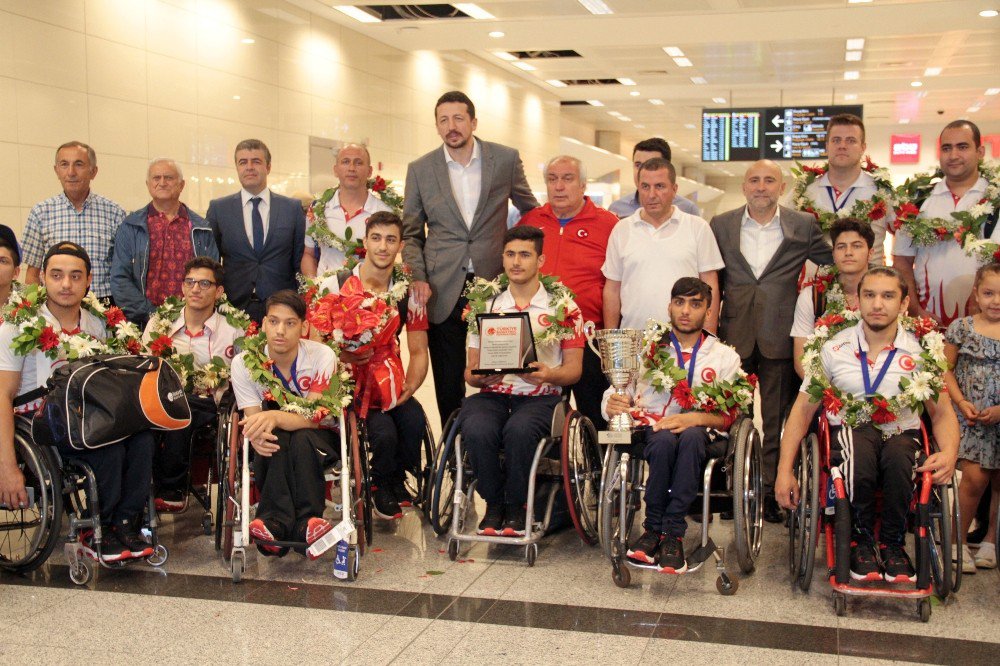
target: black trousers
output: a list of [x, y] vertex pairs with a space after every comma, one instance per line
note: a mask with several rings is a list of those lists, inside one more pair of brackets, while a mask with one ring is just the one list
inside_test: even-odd
[[601, 403], [604, 393], [610, 385], [602, 370], [600, 358], [586, 345], [583, 351], [582, 373], [580, 380], [571, 389], [579, 412], [591, 420], [597, 430], [605, 430], [606, 422], [601, 413]]
[[686, 516], [701, 487], [702, 469], [706, 454], [706, 447], [709, 440], [708, 430], [703, 427], [689, 427], [677, 435], [666, 429], [648, 434], [643, 454], [649, 467], [645, 496], [646, 508], [644, 527], [649, 530], [683, 538], [687, 527]]
[[883, 439], [882, 433], [874, 425], [868, 424], [859, 428], [831, 427], [831, 463], [841, 468], [853, 513], [852, 525], [855, 535], [874, 540], [877, 492], [882, 491], [882, 506], [879, 542], [889, 545], [903, 545], [906, 532], [906, 519], [914, 489], [913, 475], [921, 448], [919, 431], [911, 430]]
[[462, 317], [462, 312], [468, 300], [461, 296], [449, 316], [443, 322], [429, 325], [428, 342], [436, 398], [442, 428], [450, 414], [461, 406], [466, 393], [466, 385], [464, 379], [464, 371], [466, 364], [466, 340], [468, 328]]
[[795, 399], [800, 385], [792, 359], [770, 359], [763, 356], [760, 351], [757, 345], [749, 357], [742, 359], [742, 367], [744, 371], [758, 375], [763, 427], [762, 458], [762, 468], [763, 484], [766, 494], [772, 495], [780, 451], [780, 443], [783, 421]]
[[325, 506], [325, 485], [322, 468], [338, 461], [340, 451], [335, 430], [303, 429], [294, 431], [274, 430], [280, 450], [269, 456], [256, 455], [253, 463], [256, 483], [260, 496], [256, 517], [263, 520], [278, 541], [304, 541], [306, 528], [309, 518], [322, 517]]
[[135, 521], [144, 509], [149, 499], [155, 441], [153, 431], [143, 431], [119, 443], [88, 451], [82, 452], [63, 446], [58, 446], [61, 456], [70, 461], [80, 461], [90, 466], [96, 478], [101, 521], [104, 525], [123, 520]]
[[417, 399], [411, 398], [402, 404], [386, 412], [371, 410], [366, 418], [368, 438], [372, 449], [371, 464], [372, 482], [374, 486], [395, 484], [404, 481], [406, 470], [419, 470], [421, 461], [421, 445], [425, 427], [425, 415]]
[[194, 431], [216, 421], [219, 416], [214, 398], [188, 395], [188, 401], [191, 408], [192, 418], [191, 424], [184, 429], [159, 433], [153, 464], [153, 480], [157, 492], [184, 490], [188, 488], [189, 483], [191, 440]]

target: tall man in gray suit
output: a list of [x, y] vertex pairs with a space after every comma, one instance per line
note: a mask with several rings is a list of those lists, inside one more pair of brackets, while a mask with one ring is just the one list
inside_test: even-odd
[[743, 190], [748, 205], [715, 216], [710, 223], [726, 266], [722, 273], [722, 306], [719, 331], [722, 338], [736, 349], [742, 360], [744, 371], [758, 374], [764, 433], [763, 456], [763, 477], [765, 489], [764, 518], [771, 523], [783, 520], [773, 490], [779, 452], [782, 419], [797, 395], [797, 378], [792, 359], [791, 327], [793, 322], [799, 275], [807, 258], [817, 264], [832, 263], [831, 247], [813, 216], [777, 205], [785, 187], [780, 166], [769, 160], [761, 160], [750, 166], [745, 173]]
[[435, 107], [436, 129], [444, 144], [409, 164], [405, 186], [403, 259], [412, 268], [411, 304], [418, 307], [426, 305], [430, 321], [429, 346], [437, 401], [442, 423], [460, 406], [465, 394], [464, 380], [466, 327], [460, 316], [467, 301], [462, 296], [465, 286], [476, 276], [493, 280], [502, 270], [502, 241], [506, 228], [508, 198], [522, 213], [539, 206], [527, 183], [519, 153], [516, 149], [478, 139], [473, 136], [477, 123], [474, 104], [463, 92], [451, 91], [441, 96]]
[[237, 307], [247, 312], [259, 324], [264, 315], [264, 303], [270, 295], [280, 290], [297, 288], [296, 273], [299, 269], [304, 250], [305, 218], [300, 201], [274, 193], [267, 186], [267, 178], [271, 168], [271, 154], [264, 142], [248, 138], [237, 145], [234, 156], [238, 175], [242, 188], [240, 192], [211, 201], [206, 216], [212, 228], [225, 270], [224, 286], [227, 297]]

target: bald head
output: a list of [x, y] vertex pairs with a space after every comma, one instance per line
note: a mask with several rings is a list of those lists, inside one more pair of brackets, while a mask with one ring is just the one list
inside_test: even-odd
[[779, 198], [783, 194], [785, 186], [780, 166], [770, 160], [759, 160], [751, 165], [745, 172], [743, 186], [743, 190], [751, 217], [762, 224], [769, 222], [776, 212]]
[[333, 171], [339, 182], [341, 188], [349, 192], [353, 191], [358, 192], [367, 187], [367, 182], [373, 172], [371, 164], [370, 154], [365, 146], [351, 143], [341, 147], [338, 151]]

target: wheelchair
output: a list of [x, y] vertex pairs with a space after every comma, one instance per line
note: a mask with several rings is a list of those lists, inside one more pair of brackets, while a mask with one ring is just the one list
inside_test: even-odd
[[[102, 531], [96, 478], [90, 466], [79, 460], [64, 460], [55, 448], [38, 445], [32, 440], [30, 418], [20, 415], [15, 417], [14, 445], [17, 463], [23, 474], [29, 501], [26, 508], [0, 507], [0, 569], [13, 573], [27, 573], [41, 566], [53, 552], [62, 534], [63, 515], [67, 516], [69, 531], [64, 540], [64, 550], [69, 566], [69, 575], [72, 582], [83, 586], [92, 579], [98, 566], [109, 569], [118, 569], [134, 563], [135, 559], [106, 562], [93, 554], [100, 553]], [[153, 554], [143, 559], [150, 566], [161, 567], [166, 563], [169, 554], [167, 548], [158, 541], [158, 523], [151, 491], [142, 518], [142, 535], [153, 547]], [[93, 551], [82, 544], [82, 537], [86, 531], [93, 531]]]
[[[816, 431], [807, 435], [800, 444], [800, 454], [795, 473], [800, 485], [800, 502], [789, 518], [789, 566], [794, 585], [808, 593], [812, 580], [820, 534], [824, 535], [829, 584], [833, 590], [834, 609], [838, 616], [845, 616], [847, 608], [847, 596], [873, 596], [917, 600], [917, 613], [922, 622], [929, 622], [932, 607], [929, 597], [933, 593], [943, 600], [960, 589], [962, 570], [962, 550], [953, 544], [954, 533], [961, 526], [956, 479], [943, 486], [934, 485], [929, 471], [916, 476], [917, 487], [911, 506], [910, 519], [915, 546], [917, 579], [914, 587], [904, 589], [888, 583], [877, 586], [853, 584], [850, 576], [851, 506], [840, 469], [831, 466], [831, 445], [830, 428], [826, 415], [818, 416]], [[921, 423], [923, 455], [928, 456], [937, 448], [928, 434], [925, 425]]]
[[[754, 571], [761, 547], [763, 512], [761, 437], [750, 418], [741, 415], [731, 426], [726, 437], [717, 437], [708, 444], [701, 491], [697, 500], [700, 504], [701, 532], [699, 546], [687, 556], [688, 568], [682, 575], [697, 572], [710, 557], [714, 556], [718, 577], [715, 585], [720, 594], [728, 596], [736, 593], [740, 578], [728, 572], [725, 563], [725, 548], [716, 545], [708, 533], [711, 513], [731, 510], [733, 514], [734, 544], [738, 566], [744, 575]], [[612, 563], [612, 578], [617, 587], [626, 588], [631, 584], [631, 568], [659, 570], [656, 564], [644, 564], [627, 558], [626, 554], [644, 490], [645, 462], [641, 455], [645, 432], [642, 428], [633, 431], [631, 444], [609, 444], [605, 450], [600, 489], [599, 518], [599, 534], [603, 553]]]
[[[337, 429], [340, 445], [340, 462], [323, 470], [328, 492], [326, 506], [341, 514], [341, 519], [332, 531], [311, 545], [301, 542], [256, 542], [263, 545], [302, 550], [311, 559], [315, 559], [342, 540], [347, 543], [346, 553], [336, 553], [346, 567], [346, 581], [356, 580], [360, 570], [360, 559], [372, 541], [372, 505], [368, 480], [368, 447], [363, 424], [349, 408], [340, 415]], [[250, 444], [241, 433], [239, 410], [233, 404], [224, 431], [220, 432], [218, 468], [223, 472], [219, 476], [217, 495], [216, 547], [221, 553], [235, 583], [241, 582], [246, 571], [246, 550], [253, 542], [248, 529], [257, 505], [257, 491], [253, 484], [253, 473], [250, 461]]]
[[[474, 501], [476, 480], [469, 461], [467, 450], [463, 449], [457, 410], [449, 416], [435, 451], [428, 513], [431, 526], [438, 536], [448, 535], [448, 556], [453, 561], [457, 560], [462, 542], [481, 542], [506, 545], [523, 546], [527, 566], [535, 566], [540, 538], [549, 531], [559, 495], [565, 500], [568, 516], [581, 539], [590, 546], [597, 542], [597, 490], [600, 484], [601, 462], [596, 431], [590, 420], [569, 406], [568, 397], [565, 393], [563, 399], [555, 406], [549, 435], [542, 438], [536, 446], [530, 473], [526, 507], [526, 532], [524, 536], [502, 536], [480, 535], [467, 532], [469, 510]], [[536, 507], [541, 509], [542, 520], [535, 520]]]

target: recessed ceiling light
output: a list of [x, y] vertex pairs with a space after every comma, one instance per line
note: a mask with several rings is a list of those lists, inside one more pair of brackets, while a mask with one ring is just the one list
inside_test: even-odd
[[524, 71], [535, 71], [536, 67], [528, 63], [518, 61], [520, 62], [512, 62], [513, 66], [520, 69]]
[[517, 57], [510, 53], [506, 51], [493, 51], [494, 55], [503, 60], [512, 62], [517, 60]]
[[969, 113], [974, 113], [978, 112], [981, 108], [982, 107], [976, 106], [971, 106], [965, 110]]
[[372, 23], [381, 22], [381, 18], [359, 7], [348, 5], [341, 5], [333, 7], [335, 9], [348, 16], [362, 23]]
[[568, 85], [561, 80], [555, 79], [549, 80], [545, 82], [554, 87], [559, 88], [564, 88]]
[[591, 13], [597, 15], [606, 15], [614, 13], [607, 4], [601, 0], [578, 0], [581, 5]]
[[853, 70], [845, 71], [843, 76], [844, 80], [857, 80], [861, 77], [859, 71]]
[[844, 100], [847, 101], [854, 101], [858, 99], [858, 95], [853, 93], [849, 93], [844, 95]]
[[664, 101], [661, 99], [656, 98], [652, 98], [648, 100], [650, 104], [658, 106], [664, 105]]
[[623, 85], [629, 86], [633, 86], [637, 84], [636, 83], [635, 81], [629, 78], [618, 78], [617, 80]]
[[672, 59], [678, 67], [692, 67], [693, 65], [692, 61], [685, 57], [676, 57]]
[[646, 126], [643, 124], [634, 124], [634, 127], [638, 129], [645, 129]]
[[984, 10], [979, 12], [979, 16], [985, 18], [992, 18], [998, 16], [1000, 13], [996, 10]]
[[863, 50], [865, 45], [865, 38], [851, 38], [846, 40], [846, 50], [852, 51], [855, 50]]
[[863, 55], [862, 51], [847, 51], [845, 54], [845, 61], [851, 62], [856, 61], [861, 61]]
[[984, 94], [990, 96], [1000, 94], [1000, 88], [990, 88], [986, 90]]
[[637, 97], [640, 96], [641, 93], [638, 91], [632, 91], [628, 94], [633, 97]]
[[477, 20], [484, 20], [495, 19], [495, 16], [473, 3], [454, 3], [454, 7], [455, 7], [470, 17]]
[[239, 95], [234, 95], [233, 94], [232, 99], [238, 101], [241, 99], [241, 96]]
[[703, 77], [699, 76], [697, 77], [690, 77], [691, 82], [694, 84], [699, 85], [703, 85], [707, 84], [707, 80]]
[[240, 43], [247, 44], [253, 44], [255, 43], [255, 39], [248, 37], [247, 38], [243, 38]]
[[899, 124], [908, 124], [910, 123], [910, 119], [908, 118], [902, 118], [899, 120]]
[[695, 129], [695, 125], [693, 124], [688, 123], [683, 126], [687, 129]]
[[713, 102], [720, 104], [725, 104], [727, 101], [727, 99], [722, 97], [713, 97]]
[[620, 112], [616, 110], [606, 112], [611, 116], [616, 117], [620, 116], [621, 114]]
[[488, 33], [488, 36], [492, 38], [497, 39], [501, 38], [505, 36], [505, 33], [501, 31], [492, 31]]
[[863, 4], [870, 3], [874, 0], [848, 0], [848, 4]]
[[592, 100], [586, 100], [588, 104], [589, 104], [596, 107], [602, 107], [604, 106], [603, 102], [600, 101], [595, 99], [590, 99]]
[[620, 121], [627, 122], [631, 122], [631, 118], [627, 116], [619, 114], [617, 117]]
[[910, 87], [918, 88], [923, 86], [923, 83], [920, 81], [912, 81], [910, 85], [912, 86]]
[[684, 57], [684, 52], [680, 48], [673, 46], [668, 46], [663, 48], [667, 55], [673, 57]]
[[925, 69], [924, 74], [925, 77], [931, 77], [940, 75], [942, 71], [942, 67], [931, 67]]

